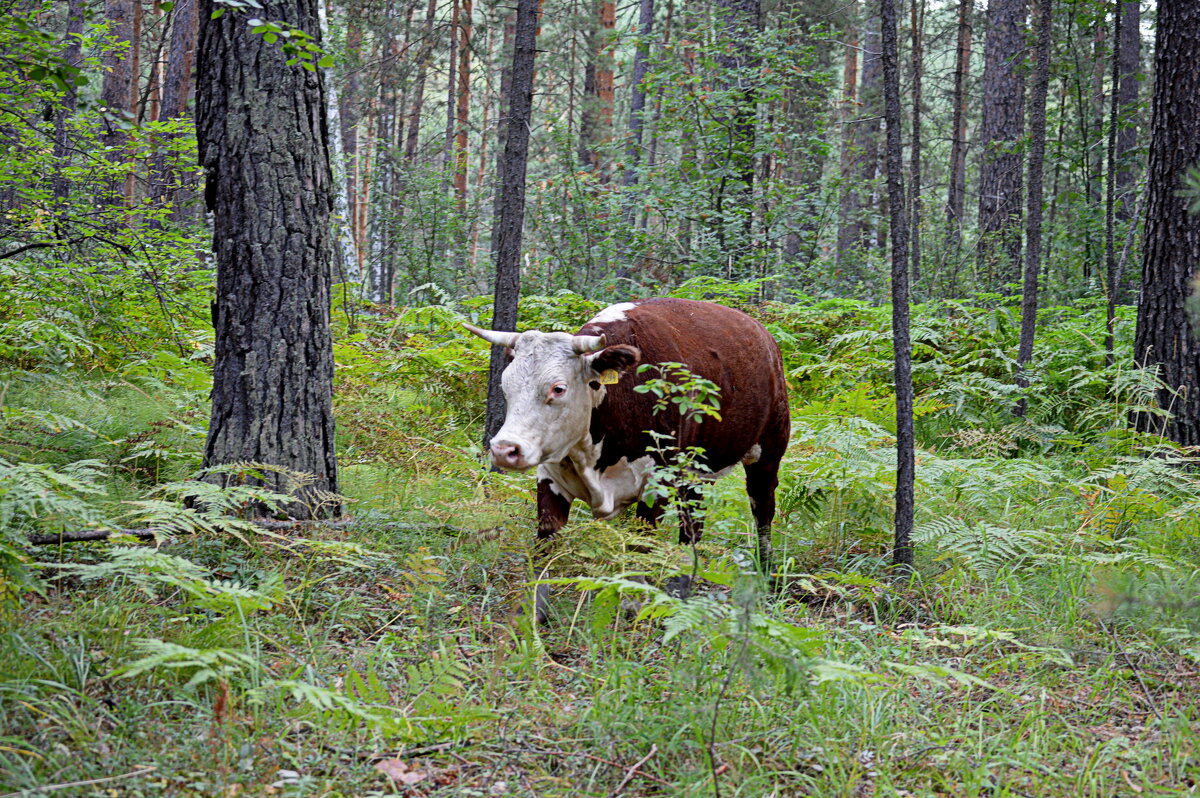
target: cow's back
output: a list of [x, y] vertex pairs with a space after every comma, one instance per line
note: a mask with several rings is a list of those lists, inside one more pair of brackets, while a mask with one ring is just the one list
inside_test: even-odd
[[761, 324], [744, 313], [711, 303], [679, 299], [652, 299], [610, 307], [580, 329], [580, 333], [592, 335], [604, 334], [609, 345], [623, 343], [638, 347], [643, 365], [674, 361], [686, 365], [691, 372], [715, 383], [720, 389], [720, 420], [682, 421], [674, 405], [658, 415], [653, 412], [656, 396], [634, 392], [634, 387], [657, 376], [654, 370], [624, 376], [617, 384], [608, 386], [605, 400], [592, 412], [591, 439], [604, 441], [598, 466], [602, 469], [626, 456], [632, 461], [655, 446], [646, 429], [673, 435], [681, 447], [703, 447], [707, 466], [716, 472], [739, 462], [755, 444], [785, 447], [790, 430], [786, 386], [778, 345]]

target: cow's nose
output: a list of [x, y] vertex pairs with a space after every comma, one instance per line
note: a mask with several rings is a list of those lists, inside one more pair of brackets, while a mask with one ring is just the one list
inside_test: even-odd
[[494, 443], [491, 446], [493, 458], [497, 465], [504, 467], [515, 468], [520, 467], [522, 460], [522, 450], [518, 444], [506, 443]]

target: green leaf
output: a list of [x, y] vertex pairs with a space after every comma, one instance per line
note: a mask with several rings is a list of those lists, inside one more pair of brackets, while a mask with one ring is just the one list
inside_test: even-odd
[[334, 59], [332, 55], [327, 54], [318, 61], [318, 66], [325, 68], [330, 68], [335, 64]]
[[213, 11], [210, 18], [213, 20], [220, 18], [225, 12], [225, 8], [220, 8]]

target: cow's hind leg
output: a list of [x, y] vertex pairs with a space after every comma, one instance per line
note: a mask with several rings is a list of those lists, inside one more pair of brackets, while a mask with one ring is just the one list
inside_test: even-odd
[[[537, 579], [544, 579], [549, 575], [545, 560], [545, 542], [556, 534], [567, 522], [572, 501], [568, 496], [563, 495], [551, 479], [544, 478], [538, 480], [537, 495], [538, 516], [537, 539], [534, 555], [534, 568]], [[549, 611], [550, 585], [540, 584], [535, 587], [534, 596], [534, 614], [538, 623], [543, 623], [547, 620]]]
[[776, 510], [776, 492], [781, 453], [769, 457], [765, 451], [763, 457], [757, 462], [745, 465], [746, 487], [757, 531], [757, 553], [760, 572], [770, 579], [772, 571], [772, 544], [771, 529]]

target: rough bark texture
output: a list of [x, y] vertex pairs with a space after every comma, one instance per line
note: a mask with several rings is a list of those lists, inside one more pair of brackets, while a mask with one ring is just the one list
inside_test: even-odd
[[972, 45], [972, 12], [975, 0], [960, 0], [953, 95], [953, 119], [951, 129], [952, 140], [950, 160], [950, 179], [947, 201], [947, 228], [951, 249], [956, 252], [961, 242], [961, 233], [964, 222], [965, 202], [967, 138], [967, 84], [969, 80]]
[[[216, 334], [212, 417], [203, 460], [206, 467], [246, 461], [276, 465], [313, 475], [314, 481], [286, 510], [294, 517], [311, 517], [321, 491], [337, 491], [332, 404], [333, 361], [330, 328], [331, 213], [333, 193], [321, 72], [286, 65], [282, 49], [252, 34], [241, 15], [227, 12], [213, 21], [214, 0], [201, 0], [199, 57], [197, 67], [197, 125], [200, 159], [206, 175], [205, 199], [213, 215], [213, 247], [218, 269], [213, 319]], [[263, 17], [287, 22], [319, 38], [318, 0], [276, 0], [264, 3]], [[284, 491], [288, 480], [266, 472], [266, 483]], [[323, 512], [340, 512], [338, 505], [325, 505]]]
[[[510, 331], [516, 329], [520, 271], [520, 254], [525, 208], [525, 183], [532, 107], [533, 79], [538, 22], [538, 0], [517, 0], [507, 129], [496, 197], [492, 247], [496, 268], [492, 329]], [[491, 439], [503, 423], [506, 409], [500, 379], [504, 366], [504, 348], [493, 346], [491, 354], [484, 445], [486, 451]]]
[[[1110, 114], [1106, 153], [1107, 167], [1105, 174], [1105, 248], [1107, 301], [1105, 347], [1107, 364], [1111, 365], [1114, 360], [1114, 340], [1115, 312], [1119, 291], [1115, 245], [1115, 221], [1117, 156], [1116, 152], [1120, 105], [1119, 91], [1113, 90], [1110, 97]], [[1114, 47], [1112, 55], [1112, 76], [1113, 86], [1119, 86], [1122, 37], [1124, 20], [1121, 0], [1115, 0], [1114, 5]]]
[[883, 101], [880, 17], [877, 6], [868, 9], [868, 16], [864, 30], [862, 61], [858, 91], [857, 121], [853, 122], [854, 136], [852, 155], [854, 162], [851, 171], [849, 190], [857, 194], [853, 202], [856, 212], [850, 219], [845, 234], [846, 249], [851, 250], [856, 247], [872, 248], [879, 244], [875, 231], [875, 215], [880, 210], [876, 195], [877, 179], [880, 175], [880, 135], [884, 110]]
[[1173, 413], [1169, 421], [1146, 415], [1138, 416], [1139, 429], [1159, 431], [1183, 445], [1200, 446], [1200, 327], [1187, 305], [1196, 301], [1194, 279], [1200, 259], [1200, 215], [1188, 213], [1189, 198], [1179, 196], [1182, 177], [1200, 161], [1200, 4], [1192, 0], [1159, 0], [1157, 11], [1154, 100], [1152, 113], [1141, 289], [1135, 344], [1135, 359], [1143, 367], [1156, 368], [1167, 389], [1159, 392], [1159, 404]]
[[[1038, 301], [1038, 278], [1040, 269], [1043, 205], [1043, 173], [1046, 145], [1046, 110], [1049, 81], [1052, 17], [1052, 0], [1036, 0], [1037, 41], [1036, 45], [1034, 77], [1030, 98], [1030, 145], [1028, 169], [1027, 224], [1022, 299], [1022, 319], [1017, 360], [1017, 383], [1022, 387], [1029, 386], [1025, 369], [1032, 356], [1035, 338]], [[1021, 399], [1016, 409], [1017, 416], [1025, 416], [1025, 400]]]
[[1019, 149], [1024, 130], [1024, 93], [1023, 59], [1025, 47], [1026, 0], [988, 0], [985, 66], [982, 89], [983, 112], [979, 136], [983, 149], [980, 172], [979, 225], [982, 238], [980, 246], [982, 272], [998, 286], [1015, 280], [1021, 259], [1021, 206], [1024, 159]]
[[913, 388], [911, 370], [912, 355], [909, 328], [908, 239], [903, 174], [901, 116], [899, 81], [897, 15], [894, 0], [880, 0], [881, 40], [884, 102], [886, 121], [886, 168], [891, 228], [893, 333], [897, 434], [897, 472], [894, 546], [892, 556], [893, 564], [910, 569], [914, 560], [911, 539], [914, 516], [915, 441], [913, 421]]

